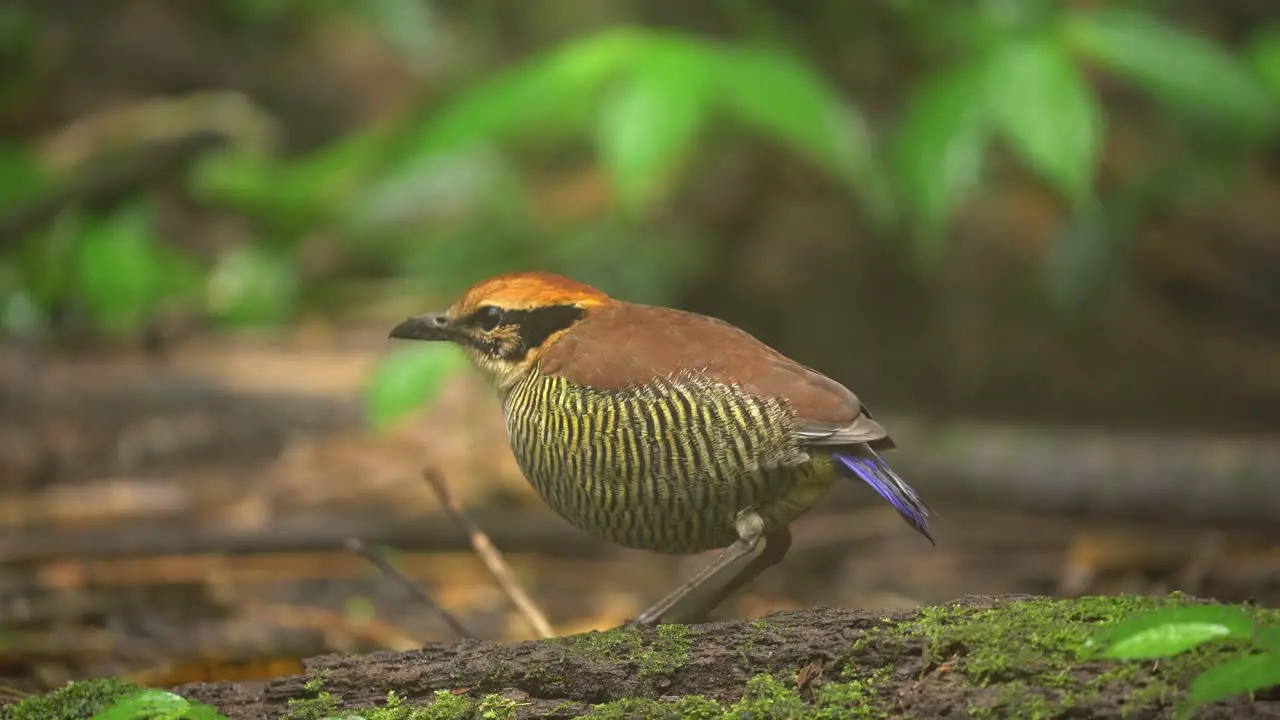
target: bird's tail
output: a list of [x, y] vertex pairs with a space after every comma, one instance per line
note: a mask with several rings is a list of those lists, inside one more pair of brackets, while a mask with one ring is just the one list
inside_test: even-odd
[[936, 545], [928, 527], [928, 519], [932, 512], [914, 490], [901, 479], [871, 447], [864, 445], [843, 449], [833, 453], [837, 469], [841, 475], [862, 480], [893, 505], [903, 518], [917, 531]]

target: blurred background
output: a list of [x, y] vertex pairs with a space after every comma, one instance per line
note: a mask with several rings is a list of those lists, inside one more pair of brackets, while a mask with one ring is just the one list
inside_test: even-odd
[[452, 636], [446, 624], [342, 544], [351, 537], [391, 549], [398, 567], [483, 638], [535, 638], [421, 475], [437, 466], [460, 505], [491, 537], [558, 634], [617, 626], [707, 561], [619, 550], [577, 532], [538, 501], [511, 460], [496, 399], [452, 348], [388, 343], [385, 333], [402, 318], [444, 305], [480, 277], [533, 267], [565, 273], [626, 299], [677, 306], [721, 317], [855, 389], [899, 441], [890, 460], [939, 512], [933, 549], [865, 488], [846, 484], [798, 524], [789, 558], [718, 612], [728, 618], [812, 605], [900, 608], [976, 593], [1190, 592], [1232, 601], [1280, 602], [1280, 7], [1269, 0], [1006, 0], [847, 2], [620, 0], [125, 1], [3, 0], [0, 12], [0, 685], [32, 691], [84, 675], [123, 674], [160, 684], [295, 672], [301, 656], [417, 645]]

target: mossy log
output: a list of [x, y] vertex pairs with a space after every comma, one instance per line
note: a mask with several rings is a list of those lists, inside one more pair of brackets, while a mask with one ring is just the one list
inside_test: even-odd
[[[433, 644], [412, 652], [320, 657], [309, 662], [307, 674], [261, 683], [196, 683], [173, 689], [186, 698], [216, 706], [233, 720], [318, 719], [344, 709], [382, 708], [393, 690], [398, 703], [423, 707], [412, 714], [365, 711], [366, 718], [636, 718], [729, 717], [774, 718], [1153, 718], [1170, 716], [1189, 680], [1202, 668], [1246, 648], [1211, 646], [1160, 662], [1121, 662], [1083, 657], [1083, 643], [1112, 621], [1166, 604], [1199, 601], [1175, 594], [1167, 598], [1107, 597], [1062, 600], [1024, 596], [973, 596], [942, 605], [887, 613], [844, 609], [817, 609], [773, 614], [758, 620], [617, 630], [510, 644], [480, 641]], [[1197, 718], [1280, 718], [1280, 694], [1262, 694], [1204, 707]], [[1280, 611], [1251, 609], [1262, 621], [1275, 622]]]

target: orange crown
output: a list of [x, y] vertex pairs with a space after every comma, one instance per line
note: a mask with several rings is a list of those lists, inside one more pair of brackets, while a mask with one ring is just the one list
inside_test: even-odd
[[524, 271], [498, 275], [479, 281], [469, 288], [454, 305], [456, 310], [469, 311], [482, 304], [489, 303], [506, 309], [519, 310], [558, 305], [572, 305], [585, 308], [602, 305], [612, 300], [607, 294], [591, 286], [563, 276], [541, 271]]

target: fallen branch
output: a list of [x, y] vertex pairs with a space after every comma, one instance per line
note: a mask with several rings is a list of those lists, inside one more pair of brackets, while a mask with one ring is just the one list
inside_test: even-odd
[[[233, 720], [264, 720], [285, 715], [291, 702], [327, 704], [316, 712], [337, 715], [343, 709], [382, 706], [391, 690], [412, 706], [440, 702], [506, 708], [516, 718], [574, 718], [602, 703], [618, 703], [601, 717], [680, 717], [696, 705], [709, 718], [707, 710], [743, 702], [739, 716], [786, 717], [821, 708], [836, 716], [938, 718], [980, 713], [993, 717], [1066, 716], [1080, 719], [1163, 716], [1207, 657], [1195, 655], [1157, 662], [1080, 661], [1074, 651], [1105, 624], [1135, 610], [1179, 600], [1095, 598], [1063, 601], [1012, 595], [1004, 598], [972, 597], [926, 610], [891, 612], [825, 609], [778, 613], [759, 620], [614, 631], [508, 644], [490, 642], [434, 643], [412, 652], [325, 656], [306, 662], [307, 676], [290, 676], [263, 683], [196, 683], [173, 689], [184, 697], [214, 705]], [[1241, 698], [1205, 707], [1198, 718], [1280, 718], [1280, 702], [1260, 698], [1254, 702]]]

